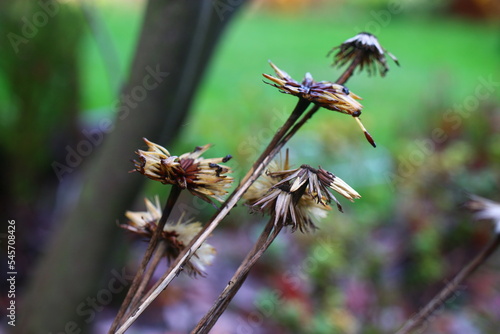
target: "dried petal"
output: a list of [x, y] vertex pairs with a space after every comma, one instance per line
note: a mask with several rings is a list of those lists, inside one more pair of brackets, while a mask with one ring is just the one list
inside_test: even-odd
[[281, 70], [270, 61], [271, 66], [275, 71], [278, 78], [265, 74], [262, 75], [271, 81], [275, 84], [265, 82], [279, 89], [281, 92], [293, 95], [307, 100], [327, 109], [355, 116], [361, 114], [362, 105], [355, 100], [360, 99], [356, 94], [352, 93], [345, 87], [328, 81], [315, 82], [308, 72], [301, 84], [293, 79], [285, 72]]
[[194, 151], [177, 156], [170, 156], [169, 151], [159, 145], [153, 143], [144, 138], [144, 140], [149, 147], [148, 151], [138, 150], [139, 159], [134, 161], [135, 170], [151, 179], [162, 182], [164, 184], [173, 184], [189, 191], [194, 195], [197, 196], [210, 203], [212, 198], [222, 203], [224, 200], [223, 196], [227, 194], [227, 190], [233, 182], [233, 178], [228, 176], [233, 171], [228, 167], [221, 164], [227, 162], [232, 157], [228, 155], [220, 158], [205, 159], [200, 156], [209, 149], [212, 145], [205, 145], [200, 147], [196, 147]]
[[270, 61], [271, 67], [275, 70], [277, 77], [266, 74], [262, 75], [274, 83], [265, 82], [277, 88], [284, 93], [293, 95], [311, 102], [326, 109], [335, 111], [353, 116], [358, 122], [365, 134], [365, 136], [372, 146], [376, 147], [374, 140], [364, 127], [359, 119], [363, 106], [357, 100], [361, 99], [359, 96], [351, 92], [344, 86], [327, 81], [315, 82], [310, 74], [307, 73], [301, 84], [293, 79], [285, 72], [281, 70]]
[[360, 196], [356, 191], [335, 175], [320, 168], [316, 169], [304, 164], [298, 169], [289, 169], [287, 152], [285, 163], [280, 165], [274, 161], [270, 164], [268, 172], [255, 182], [244, 197], [249, 205], [258, 210], [267, 212], [274, 217], [274, 224], [286, 226], [291, 224], [293, 232], [297, 229], [303, 232], [315, 227], [314, 220], [326, 217], [326, 212], [331, 209], [329, 204], [332, 200], [336, 202], [338, 209], [342, 211], [340, 204], [331, 192], [332, 189], [352, 201]]
[[492, 220], [495, 226], [495, 233], [500, 233], [500, 203], [495, 202], [481, 197], [476, 195], [471, 195], [471, 200], [466, 203], [466, 207], [471, 210], [475, 212], [475, 219], [488, 219]]
[[[182, 215], [177, 222], [167, 222], [160, 237], [167, 242], [167, 246], [165, 255], [170, 261], [175, 260], [178, 255], [191, 241], [198, 233], [202, 228], [199, 222], [184, 221]], [[145, 199], [145, 204], [148, 211], [138, 212], [127, 211], [125, 215], [129, 220], [128, 224], [120, 225], [123, 228], [147, 238], [152, 238], [162, 214], [158, 196], [156, 196], [154, 205], [149, 199]], [[209, 243], [203, 243], [191, 258], [185, 267], [190, 275], [204, 274], [205, 266], [210, 265], [214, 258], [216, 251]]]

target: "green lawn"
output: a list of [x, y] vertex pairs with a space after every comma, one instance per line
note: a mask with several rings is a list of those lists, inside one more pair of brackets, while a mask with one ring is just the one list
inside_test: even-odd
[[[267, 63], [268, 58], [297, 79], [301, 79], [305, 72], [309, 72], [318, 80], [335, 80], [340, 72], [330, 67], [330, 59], [324, 57], [331, 47], [354, 35], [355, 31], [346, 16], [337, 17], [332, 10], [332, 15], [279, 16], [275, 14], [246, 13], [235, 21], [219, 49], [196, 103], [191, 122], [187, 127], [186, 138], [194, 138], [196, 133], [217, 141], [217, 135], [212, 129], [220, 126], [221, 118], [230, 125], [227, 130], [217, 129], [228, 134], [251, 132], [262, 126], [261, 117], [265, 119], [271, 108], [293, 108], [294, 98], [278, 94], [276, 90], [262, 83], [260, 73], [273, 73]], [[443, 98], [446, 105], [460, 100], [465, 96], [474, 92], [479, 76], [488, 77], [493, 73], [499, 74], [498, 58], [500, 40], [496, 27], [442, 19], [404, 17], [395, 17], [379, 35], [380, 42], [400, 59], [401, 69], [390, 63], [391, 69], [386, 78], [360, 76], [352, 78], [347, 84], [351, 90], [364, 98], [364, 121], [381, 145], [389, 145], [394, 138], [404, 133], [396, 124], [414, 125], [420, 114], [425, 114], [424, 106]], [[325, 128], [340, 131], [338, 121], [344, 121], [343, 126], [357, 131], [356, 125], [344, 115], [334, 115], [325, 109], [315, 122], [319, 124], [329, 124]], [[236, 131], [238, 124], [242, 125], [241, 131]]]
[[[355, 122], [348, 116], [324, 110], [317, 114], [290, 144], [298, 158], [312, 164], [335, 164], [349, 172], [358, 159], [370, 160], [369, 169], [376, 171], [388, 167], [388, 154], [401, 150], [407, 142], [418, 136], [430, 136], [424, 132], [430, 116], [438, 121], [441, 117], [435, 110], [444, 111], [473, 94], [480, 83], [479, 78], [499, 77], [498, 55], [500, 51], [500, 38], [497, 25], [483, 22], [471, 22], [407, 8], [397, 15], [381, 17], [384, 6], [374, 8], [325, 5], [297, 13], [281, 13], [249, 7], [238, 15], [224, 35], [198, 94], [189, 118], [184, 125], [184, 131], [176, 147], [181, 151], [206, 143], [215, 143], [214, 154], [232, 153], [244, 165], [248, 165], [293, 107], [297, 99], [278, 93], [277, 89], [263, 83], [261, 73], [273, 73], [267, 62], [271, 60], [299, 81], [309, 71], [316, 80], [334, 80], [340, 75], [340, 70], [330, 67], [331, 59], [325, 56], [330, 49], [364, 28], [376, 29], [381, 44], [400, 59], [401, 68], [389, 61], [390, 71], [385, 78], [369, 77], [363, 73], [352, 78], [347, 84], [350, 90], [363, 97], [363, 121], [376, 140], [379, 147], [374, 151], [365, 140]], [[88, 39], [82, 56], [84, 85], [83, 106], [94, 118], [109, 113], [116, 99], [110, 89], [102, 61], [92, 40]], [[102, 12], [120, 56], [119, 62], [125, 74], [130, 61], [141, 20], [141, 11], [135, 7], [103, 7]], [[372, 175], [360, 184], [374, 183]], [[500, 97], [497, 89], [493, 96]], [[353, 150], [359, 153], [353, 157]]]

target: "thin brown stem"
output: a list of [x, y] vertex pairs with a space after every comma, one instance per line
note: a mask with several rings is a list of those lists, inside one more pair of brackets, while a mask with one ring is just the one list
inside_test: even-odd
[[159, 294], [164, 290], [180, 271], [182, 267], [210, 235], [222, 220], [226, 216], [252, 184], [261, 174], [274, 157], [285, 144], [282, 139], [288, 131], [311, 103], [303, 99], [299, 99], [298, 103], [285, 123], [277, 132], [272, 139], [270, 143], [242, 180], [240, 184], [232, 193], [213, 217], [193, 239], [179, 255], [163, 276], [146, 295], [141, 302], [141, 305], [134, 309], [132, 315], [125, 320], [121, 326], [116, 332], [118, 334], [124, 333], [137, 318]]
[[[353, 74], [357, 66], [359, 66], [363, 58], [363, 55], [359, 52], [353, 61], [352, 61], [344, 73], [337, 79], [336, 83], [339, 84], [344, 85], [349, 79]], [[376, 144], [373, 138], [370, 134], [366, 129], [359, 118], [359, 114], [355, 116], [353, 116], [364, 133], [365, 137], [370, 144], [374, 147], [376, 147]]]
[[133, 308], [137, 307], [149, 282], [155, 271], [161, 259], [165, 257], [165, 252], [167, 248], [167, 240], [160, 240], [156, 249], [144, 274], [140, 284], [133, 298], [130, 303], [130, 308], [129, 306], [128, 311], [123, 318], [126, 319], [131, 315]]
[[[310, 103], [300, 98], [299, 101], [293, 112], [285, 123], [278, 131], [273, 138], [270, 143], [250, 170], [243, 179], [240, 184], [221, 207], [221, 208], [179, 256], [162, 278], [147, 294], [147, 296], [155, 296], [151, 299], [146, 298], [143, 303], [134, 312], [135, 317], [128, 320], [120, 329], [126, 330], [143, 311], [149, 304], [160, 292], [164, 290], [177, 274], [182, 266], [189, 258], [195, 252], [229, 212], [244, 193], [260, 175], [268, 164], [281, 149], [293, 136], [320, 108], [315, 104], [297, 123], [297, 121]], [[357, 57], [335, 83], [340, 84], [344, 84], [353, 75], [355, 68], [359, 65], [361, 58]]]
[[207, 333], [213, 326], [226, 309], [246, 279], [250, 270], [256, 262], [263, 254], [274, 240], [281, 230], [281, 225], [278, 227], [274, 226], [274, 216], [267, 224], [256, 243], [247, 255], [231, 279], [226, 287], [221, 293], [212, 307], [207, 313], [199, 322], [191, 334], [198, 334]]
[[286, 135], [282, 140], [283, 144], [283, 145], [280, 146], [280, 148], [284, 146], [307, 121], [318, 111], [320, 107], [317, 105], [313, 105], [309, 110], [294, 126]]
[[[182, 266], [202, 244], [208, 237], [251, 185], [260, 175], [268, 164], [281, 149], [291, 138], [314, 114], [320, 108], [316, 105], [306, 113], [298, 123], [297, 121], [310, 103], [300, 98], [297, 105], [292, 113], [285, 123], [278, 131], [273, 138], [270, 143], [246, 175], [242, 180], [239, 187], [236, 188], [219, 210], [207, 224], [179, 256], [162, 278], [146, 295], [154, 297], [143, 299], [144, 303], [137, 307], [134, 307], [133, 316], [128, 318], [117, 333], [122, 333], [128, 328], [158, 294], [165, 289], [177, 274]], [[336, 83], [343, 84], [351, 77], [355, 69], [359, 64], [361, 59], [358, 56], [349, 66], [345, 72], [340, 76]]]
[[497, 249], [500, 244], [500, 234], [495, 234], [495, 238], [474, 258], [436, 295], [425, 307], [421, 309], [419, 313], [414, 316], [405, 323], [401, 329], [396, 332], [396, 334], [406, 334], [422, 326], [424, 322], [428, 320], [432, 313], [439, 309], [454, 292], [458, 289], [459, 285], [485, 262], [493, 252]]
[[141, 283], [145, 278], [144, 273], [149, 262], [155, 250], [163, 229], [172, 210], [174, 205], [178, 198], [182, 190], [179, 186], [173, 185], [161, 216], [156, 229], [153, 234], [148, 245], [148, 247], [143, 258], [140, 266], [135, 276], [131, 286], [112, 324], [108, 333], [110, 334], [115, 333], [116, 330], [121, 324], [125, 314], [130, 306], [133, 299], [136, 294]]
[[355, 58], [350, 64], [348, 67], [337, 80], [336, 82], [337, 84], [344, 85], [353, 74], [356, 67], [360, 64], [363, 57], [359, 52]]

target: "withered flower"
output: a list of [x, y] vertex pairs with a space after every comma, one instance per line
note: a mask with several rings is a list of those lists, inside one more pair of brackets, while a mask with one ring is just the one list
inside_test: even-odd
[[298, 229], [303, 232], [315, 227], [314, 221], [325, 217], [328, 210], [332, 210], [329, 204], [334, 199], [340, 212], [342, 207], [330, 190], [334, 190], [352, 201], [360, 196], [356, 191], [335, 175], [320, 168], [316, 169], [304, 164], [298, 169], [289, 169], [288, 154], [284, 164], [280, 165], [273, 161], [269, 166], [268, 171], [255, 182], [244, 197], [247, 201], [247, 204], [260, 211], [265, 211], [274, 216], [274, 225], [292, 225], [292, 231]]
[[[295, 231], [298, 227], [301, 232], [309, 230], [309, 228], [315, 228], [313, 221], [314, 218], [322, 218], [326, 216], [318, 205], [314, 202], [312, 198], [305, 195], [300, 196], [300, 195], [292, 193], [284, 184], [273, 188], [263, 197], [254, 203], [253, 207], [262, 211], [266, 211], [270, 213], [274, 216], [274, 225], [292, 226], [292, 231]], [[331, 208], [324, 206], [324, 211]], [[317, 210], [310, 210], [311, 207]], [[318, 212], [321, 216], [317, 216]]]
[[342, 213], [342, 208], [339, 202], [331, 192], [332, 189], [351, 201], [361, 197], [357, 192], [341, 179], [320, 167], [316, 169], [308, 165], [302, 165], [301, 167], [293, 170], [287, 170], [268, 174], [272, 177], [278, 177], [282, 180], [275, 185], [279, 186], [282, 184], [291, 182], [290, 192], [297, 192], [302, 188], [313, 198], [320, 204], [325, 206], [333, 200], [336, 202], [338, 208]]
[[361, 122], [359, 118], [363, 106], [357, 100], [361, 99], [359, 96], [351, 92], [344, 86], [327, 81], [322, 81], [318, 82], [314, 81], [310, 73], [307, 73], [300, 84], [284, 71], [280, 69], [270, 61], [270, 64], [276, 73], [277, 78], [267, 74], [263, 74], [264, 77], [272, 81], [273, 83], [265, 82], [277, 88], [284, 93], [293, 95], [311, 102], [321, 107], [353, 116], [363, 131], [365, 136], [372, 146], [376, 147], [375, 143], [373, 139]]
[[173, 184], [190, 191], [193, 195], [197, 196], [210, 203], [212, 198], [220, 202], [224, 201], [223, 197], [233, 181], [233, 178], [225, 175], [232, 172], [230, 168], [220, 164], [228, 161], [232, 157], [229, 155], [222, 158], [217, 158], [205, 159], [200, 156], [212, 146], [208, 145], [200, 147], [196, 147], [194, 151], [180, 156], [171, 156], [168, 150], [161, 146], [143, 138], [149, 148], [148, 151], [139, 150], [135, 153], [139, 155], [139, 159], [134, 161], [135, 170], [153, 180], [159, 181], [165, 184]]
[[362, 32], [347, 40], [339, 46], [333, 48], [328, 54], [328, 56], [333, 52], [338, 49], [338, 51], [334, 56], [334, 63], [331, 65], [341, 67], [348, 63], [356, 62], [361, 71], [365, 68], [370, 75], [377, 71], [377, 66], [379, 73], [383, 78], [389, 69], [386, 59], [387, 54], [399, 67], [399, 62], [395, 56], [385, 50], [380, 44], [377, 38], [371, 34], [366, 32]]
[[349, 91], [346, 87], [331, 82], [325, 81], [318, 82], [314, 81], [310, 73], [306, 73], [305, 77], [300, 84], [289, 75], [271, 62], [269, 62], [276, 73], [277, 77], [266, 74], [262, 75], [274, 83], [266, 83], [278, 88], [281, 92], [299, 97], [307, 100], [320, 106], [330, 110], [336, 111], [354, 116], [358, 116], [361, 114], [362, 106], [357, 100], [362, 98]]
[[[169, 261], [175, 260], [178, 255], [190, 242], [202, 228], [199, 222], [183, 221], [182, 215], [177, 222], [167, 222], [164, 227], [160, 238], [166, 241], [167, 245], [165, 255]], [[147, 238], [151, 238], [156, 229], [162, 213], [158, 197], [155, 197], [155, 204], [145, 198], [145, 202], [147, 211], [137, 212], [127, 211], [125, 215], [129, 220], [128, 224], [121, 225], [119, 226]], [[205, 266], [211, 265], [216, 253], [215, 249], [209, 243], [204, 243], [195, 253], [191, 258], [185, 267], [188, 273], [193, 275], [204, 274]]]
[[488, 219], [492, 220], [495, 226], [495, 233], [500, 234], [500, 203], [495, 202], [481, 197], [476, 195], [471, 195], [471, 199], [465, 204], [466, 207], [475, 213], [475, 218], [480, 220], [484, 219]]

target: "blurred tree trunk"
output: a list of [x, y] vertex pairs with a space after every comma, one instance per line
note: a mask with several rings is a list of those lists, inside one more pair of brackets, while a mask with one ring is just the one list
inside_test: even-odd
[[224, 27], [238, 7], [226, 5], [224, 11], [214, 5], [218, 1], [150, 0], [147, 5], [142, 29], [128, 83], [124, 86], [117, 109], [116, 120], [112, 129], [105, 121], [100, 127], [108, 134], [101, 144], [99, 134], [93, 133], [93, 152], [82, 160], [86, 164], [83, 174], [78, 179], [79, 189], [68, 183], [70, 172], [62, 168], [60, 189], [66, 193], [65, 198], [78, 197], [74, 203], [67, 203], [67, 210], [56, 222], [51, 240], [33, 275], [22, 303], [15, 333], [79, 333], [78, 328], [84, 331], [94, 318], [95, 312], [101, 311], [101, 306], [92, 308], [89, 300], [98, 297], [100, 289], [108, 289], [108, 283], [113, 281], [117, 290], [122, 281], [111, 279], [123, 270], [120, 264], [109, 265], [110, 260], [122, 235], [116, 224], [139, 191], [144, 178], [139, 175], [132, 175], [127, 172], [133, 167], [129, 160], [134, 157], [133, 151], [144, 147], [141, 137], [167, 144], [178, 132], [214, 47]]

